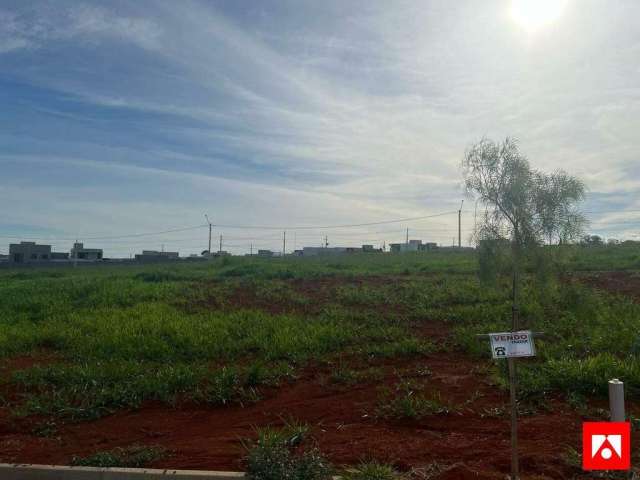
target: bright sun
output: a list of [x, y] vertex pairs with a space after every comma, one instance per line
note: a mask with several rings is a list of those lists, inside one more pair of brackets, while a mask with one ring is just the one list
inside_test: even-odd
[[536, 30], [556, 20], [562, 13], [567, 2], [566, 0], [512, 0], [511, 14], [515, 21], [527, 30], [532, 31]]

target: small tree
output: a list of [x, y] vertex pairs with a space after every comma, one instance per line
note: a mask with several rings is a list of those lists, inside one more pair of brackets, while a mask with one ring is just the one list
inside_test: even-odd
[[[549, 174], [532, 169], [528, 161], [520, 152], [516, 141], [507, 137], [504, 142], [498, 143], [484, 139], [474, 145], [466, 152], [462, 166], [467, 193], [477, 198], [485, 208], [484, 217], [476, 232], [477, 243], [508, 244], [511, 250], [512, 290], [513, 311], [512, 329], [518, 329], [518, 305], [519, 275], [526, 254], [545, 243], [566, 243], [579, 238], [586, 220], [576, 207], [585, 197], [585, 186], [581, 181], [560, 170]], [[490, 252], [496, 250], [484, 248]]]
[[[466, 189], [469, 194], [478, 198], [485, 208], [484, 219], [476, 233], [481, 252], [490, 255], [501, 254], [501, 244], [509, 244], [511, 252], [512, 286], [512, 331], [519, 330], [519, 305], [518, 301], [519, 275], [525, 255], [545, 242], [551, 243], [556, 239], [561, 243], [571, 241], [579, 236], [585, 221], [576, 206], [585, 196], [585, 187], [581, 181], [561, 171], [548, 174], [532, 169], [524, 156], [520, 154], [516, 141], [508, 138], [500, 144], [484, 139], [474, 145], [466, 152], [463, 162], [463, 167]], [[512, 453], [511, 464], [511, 478], [519, 478], [517, 439], [516, 365], [513, 358], [507, 358], [510, 389]], [[485, 265], [499, 266], [500, 260], [496, 257], [492, 263], [485, 260]]]

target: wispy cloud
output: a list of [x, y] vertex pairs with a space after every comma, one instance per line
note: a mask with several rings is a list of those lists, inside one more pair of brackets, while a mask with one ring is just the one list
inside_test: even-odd
[[[21, 189], [4, 190], [5, 200], [15, 202], [25, 191], [51, 207], [53, 221], [72, 231], [76, 222], [61, 205], [81, 190], [86, 195], [85, 181], [99, 194], [100, 204], [68, 207], [112, 213], [115, 229], [125, 231], [148, 205], [165, 201], [172, 217], [145, 217], [145, 226], [152, 229], [184, 217], [199, 222], [202, 212], [190, 212], [195, 203], [201, 211], [213, 207], [222, 222], [329, 223], [334, 216], [344, 222], [424, 214], [457, 208], [461, 197], [459, 161], [467, 145], [483, 136], [515, 135], [535, 166], [548, 170], [563, 168], [586, 179], [591, 192], [588, 209], [593, 212], [634, 206], [639, 184], [640, 71], [636, 65], [640, 36], [632, 19], [640, 15], [640, 6], [631, 1], [605, 5], [599, 1], [572, 2], [556, 24], [531, 36], [510, 21], [507, 2], [396, 2], [391, 9], [385, 1], [298, 3], [269, 1], [251, 5], [186, 1], [120, 2], [67, 1], [6, 8], [0, 14], [0, 80], [7, 80], [6, 113], [12, 117], [0, 132], [6, 154], [0, 159]], [[65, 173], [48, 179], [17, 166], [20, 155], [27, 162], [45, 162]], [[593, 214], [599, 228], [614, 227], [619, 218]], [[432, 233], [448, 243], [448, 232]]]
[[23, 11], [19, 14], [5, 10], [0, 10], [0, 54], [22, 49], [36, 49], [52, 42], [77, 38], [90, 42], [98, 42], [105, 39], [120, 40], [131, 43], [143, 48], [152, 49], [157, 47], [161, 31], [157, 24], [144, 18], [117, 15], [104, 7], [80, 3], [72, 6], [60, 8], [51, 4], [45, 4]]

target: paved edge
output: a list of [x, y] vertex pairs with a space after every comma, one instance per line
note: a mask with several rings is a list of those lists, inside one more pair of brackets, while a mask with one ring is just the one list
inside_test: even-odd
[[113, 468], [79, 467], [23, 464], [0, 464], [0, 479], [5, 480], [148, 480], [161, 479], [167, 477], [179, 480], [232, 480], [245, 479], [245, 475], [240, 472], [223, 472], [190, 470]]

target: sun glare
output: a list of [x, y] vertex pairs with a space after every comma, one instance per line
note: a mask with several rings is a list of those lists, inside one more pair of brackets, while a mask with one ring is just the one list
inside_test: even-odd
[[533, 31], [551, 23], [560, 17], [567, 2], [566, 0], [512, 0], [512, 6], [511, 10], [512, 16], [517, 23], [527, 30]]

